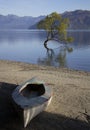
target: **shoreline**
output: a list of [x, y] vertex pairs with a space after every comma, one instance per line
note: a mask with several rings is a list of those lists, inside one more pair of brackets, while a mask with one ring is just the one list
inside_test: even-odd
[[31, 64], [31, 66], [39, 67], [43, 68], [42, 67], [49, 69], [57, 70], [70, 71], [77, 72], [78, 74], [78, 72], [90, 74], [90, 71], [82, 70], [75, 69], [63, 67], [58, 67], [45, 65], [35, 64], [26, 62], [18, 61], [8, 60], [4, 60], [0, 59], [0, 64], [1, 62], [13, 64], [22, 65], [22, 66], [27, 65], [28, 68]]
[[[90, 116], [90, 72], [87, 72], [63, 68], [54, 67], [37, 65], [27, 63], [19, 62], [4, 60], [0, 60], [0, 108], [0, 116], [4, 114], [8, 115], [10, 106], [9, 106], [8, 102], [10, 102], [7, 97], [7, 102], [5, 96], [9, 95], [10, 96], [9, 94], [12, 90], [14, 87], [14, 85], [17, 85], [31, 78], [36, 76], [39, 80], [44, 81], [48, 86], [52, 88], [53, 92], [53, 96], [52, 101], [50, 105], [45, 111], [44, 114], [39, 114], [42, 116], [39, 116], [32, 120], [31, 124], [32, 128], [32, 129], [36, 129], [35, 124], [37, 124], [37, 129], [41, 130], [44, 126], [46, 129], [55, 130], [55, 129], [60, 130], [60, 126], [64, 124], [68, 129], [66, 130], [81, 129], [80, 124], [78, 125], [77, 121], [81, 123], [83, 127], [82, 130], [87, 129], [85, 128], [90, 128], [90, 124], [89, 119], [85, 115]], [[11, 123], [4, 126], [2, 126], [6, 129], [7, 128], [12, 128], [10, 129], [17, 128], [15, 129], [21, 128], [21, 124], [19, 124], [16, 120], [16, 124], [14, 126], [14, 119], [12, 115], [11, 113], [11, 118], [13, 122], [13, 127]], [[43, 127], [39, 127], [42, 123]], [[18, 121], [17, 117], [16, 118]], [[30, 125], [29, 128], [30, 130]], [[53, 125], [53, 129], [52, 128]]]

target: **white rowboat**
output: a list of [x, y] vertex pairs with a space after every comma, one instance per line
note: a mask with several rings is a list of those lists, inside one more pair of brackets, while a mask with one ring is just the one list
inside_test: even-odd
[[13, 91], [12, 96], [13, 99], [15, 104], [16, 109], [23, 120], [24, 126], [25, 128], [31, 120], [32, 119], [46, 108], [49, 104], [51, 102], [52, 94], [51, 88], [47, 86], [42, 82], [37, 80], [36, 78], [33, 78], [31, 79], [16, 87], [17, 88]]

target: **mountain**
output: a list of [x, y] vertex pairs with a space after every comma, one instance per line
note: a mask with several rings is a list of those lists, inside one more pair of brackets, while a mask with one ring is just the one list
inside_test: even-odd
[[[9, 15], [3, 16], [5, 15], [0, 15], [0, 29], [37, 29], [37, 23], [41, 20], [45, 18], [47, 16], [41, 16], [37, 17], [27, 16], [21, 17], [14, 15]], [[77, 10], [75, 11], [69, 11], [68, 13], [68, 11], [61, 14], [63, 16], [61, 17], [68, 18], [69, 18], [70, 22], [70, 28], [68, 29], [90, 29], [90, 11], [86, 10]]]
[[14, 15], [9, 15], [3, 16], [5, 15], [0, 15], [0, 29], [27, 29], [34, 24], [35, 24], [44, 18], [44, 16], [35, 17], [27, 16], [21, 17]]
[[70, 24], [70, 28], [73, 29], [90, 29], [90, 11], [84, 10], [75, 10], [77, 11], [66, 12], [62, 14], [62, 17], [67, 18], [69, 18]]
[[[70, 26], [69, 29], [90, 29], [90, 11], [86, 10], [77, 10], [75, 11], [65, 12], [62, 14], [61, 14], [63, 18], [68, 18], [70, 22]], [[37, 27], [37, 24], [34, 25], [29, 27], [31, 29], [33, 29]]]

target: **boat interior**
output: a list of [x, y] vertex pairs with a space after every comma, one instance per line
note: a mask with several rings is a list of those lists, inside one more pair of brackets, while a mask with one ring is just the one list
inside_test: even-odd
[[22, 89], [20, 93], [25, 97], [28, 98], [32, 98], [40, 96], [44, 94], [45, 93], [45, 89], [43, 84], [28, 84], [23, 90]]

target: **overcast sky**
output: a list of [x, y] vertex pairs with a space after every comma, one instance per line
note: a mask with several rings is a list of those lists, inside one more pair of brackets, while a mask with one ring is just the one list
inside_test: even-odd
[[56, 11], [56, 12], [61, 13], [62, 13], [66, 11], [71, 11], [79, 9], [86, 10], [90, 10], [90, 0], [0, 0], [0, 14], [6, 15], [9, 14], [13, 14], [21, 16], [35, 16], [46, 15]]

